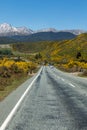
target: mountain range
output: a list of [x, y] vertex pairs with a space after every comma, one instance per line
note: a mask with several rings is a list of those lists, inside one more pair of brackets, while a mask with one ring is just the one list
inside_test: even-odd
[[0, 44], [5, 44], [19, 42], [31, 42], [46, 41], [56, 41], [67, 40], [72, 39], [76, 37], [77, 37], [77, 35], [84, 33], [86, 33], [86, 31], [82, 30], [57, 30], [53, 28], [43, 29], [35, 31], [31, 29], [29, 29], [26, 27], [14, 27], [10, 24], [5, 23], [1, 24], [0, 25]]
[[22, 35], [28, 35], [33, 33], [33, 31], [32, 30], [25, 27], [14, 27], [10, 24], [5, 23], [1, 24], [0, 25], [0, 36], [9, 36]]
[[0, 25], [0, 36], [18, 36], [16, 35], [21, 36], [25, 36], [37, 33], [44, 32], [57, 32], [55, 33], [60, 32], [68, 32], [73, 34], [78, 35], [82, 33], [83, 33], [87, 32], [83, 30], [74, 30], [76, 29], [70, 30], [59, 30], [52, 28], [48, 28], [35, 31], [26, 27], [13, 27], [11, 24], [5, 23], [1, 24]]

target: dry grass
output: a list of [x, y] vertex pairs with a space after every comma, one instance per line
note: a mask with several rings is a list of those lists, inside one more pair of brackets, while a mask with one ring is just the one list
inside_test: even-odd
[[20, 78], [16, 77], [13, 79], [8, 80], [7, 78], [7, 81], [4, 82], [10, 82], [9, 81], [11, 82], [9, 84], [7, 83], [7, 86], [2, 86], [4, 85], [1, 86], [0, 84], [0, 101], [1, 101], [6, 97], [14, 90], [17, 88], [25, 81], [32, 76], [21, 76], [23, 77], [18, 77]]

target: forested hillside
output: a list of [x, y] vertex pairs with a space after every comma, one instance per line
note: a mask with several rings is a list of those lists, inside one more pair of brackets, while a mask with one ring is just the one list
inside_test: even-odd
[[52, 41], [54, 42], [50, 41], [39, 42], [35, 42], [31, 43], [33, 42], [22, 43], [14, 44], [12, 45], [13, 49], [14, 50], [21, 51], [19, 52], [32, 53], [40, 53], [41, 57], [41, 58], [42, 59], [38, 58], [38, 61], [36, 57], [36, 61], [42, 62], [46, 61], [46, 63], [52, 63], [62, 67], [66, 70], [71, 71], [79, 71], [77, 70], [81, 71], [84, 67], [86, 70], [87, 66], [87, 33], [83, 34], [82, 34], [75, 38], [71, 40], [57, 41]]
[[87, 46], [86, 48], [87, 44], [87, 34], [82, 34], [80, 35], [74, 39], [71, 40], [57, 41], [52, 42], [52, 41], [35, 42], [25, 42], [14, 44], [12, 45], [13, 49], [18, 51], [25, 52], [30, 52], [28, 53], [32, 52], [30, 53], [40, 52], [44, 54], [45, 55], [47, 54], [51, 56], [49, 57], [56, 57], [61, 56], [62, 58], [67, 57], [76, 59], [77, 57], [77, 53], [80, 52], [81, 54], [81, 58], [85, 60], [87, 60]]
[[[17, 80], [19, 76], [19, 80], [21, 77], [20, 75], [27, 77], [28, 73], [32, 73], [32, 70], [34, 70], [40, 66], [41, 65], [54, 65], [59, 68], [65, 71], [72, 72], [82, 72], [83, 75], [87, 76], [87, 32], [86, 34], [82, 34], [75, 38], [71, 40], [55, 41], [49, 41], [31, 42], [20, 42], [8, 45], [6, 45], [10, 47], [8, 49], [4, 48], [0, 48], [0, 85], [1, 83], [0, 91], [2, 91], [3, 95], [1, 98], [8, 94], [11, 90], [12, 89], [13, 91], [13, 86], [12, 88], [8, 87], [9, 91], [8, 91], [6, 86], [9, 86], [9, 83], [13, 85]], [[5, 95], [3, 92], [3, 91], [5, 92], [6, 91]]]

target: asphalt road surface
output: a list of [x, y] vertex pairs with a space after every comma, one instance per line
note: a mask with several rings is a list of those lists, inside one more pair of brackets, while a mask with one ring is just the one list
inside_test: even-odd
[[15, 114], [11, 121], [6, 129], [7, 130], [87, 130], [87, 79], [74, 76], [67, 73], [64, 73], [51, 66], [51, 67], [46, 66], [48, 67], [43, 67], [43, 68], [39, 76], [32, 86], [31, 90], [29, 92], [24, 100], [18, 110]]

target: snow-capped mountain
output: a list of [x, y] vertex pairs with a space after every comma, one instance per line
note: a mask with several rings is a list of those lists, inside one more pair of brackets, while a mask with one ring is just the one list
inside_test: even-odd
[[72, 30], [61, 30], [61, 32], [68, 32], [72, 33], [76, 35], [79, 35], [83, 33], [87, 33], [87, 31], [76, 29], [78, 30], [74, 29]]
[[0, 27], [0, 33], [9, 32], [14, 29], [12, 27], [10, 24], [4, 23], [5, 24], [1, 24]]
[[18, 33], [24, 35], [22, 34], [30, 35], [28, 34], [33, 34], [34, 32], [34, 31], [25, 27], [18, 27], [16, 28]]
[[69, 32], [75, 35], [78, 35], [82, 33], [87, 33], [87, 31], [81, 30], [57, 30], [54, 28], [47, 28], [35, 31], [32, 30], [27, 28], [28, 27], [14, 27], [10, 24], [4, 23], [2, 24], [0, 24], [0, 36], [13, 36], [17, 35], [20, 36], [24, 36], [36, 33], [41, 33], [41, 32], [45, 33], [46, 32], [51, 32], [55, 33], [60, 32]]
[[0, 25], [0, 36], [8, 36], [21, 35], [28, 35], [33, 33], [33, 31], [32, 30], [25, 27], [14, 27], [9, 24], [5, 23], [1, 24]]
[[43, 29], [36, 31], [36, 33], [41, 32], [69, 32], [76, 35], [79, 35], [83, 33], [87, 33], [87, 31], [77, 29], [76, 31], [76, 29], [70, 30], [58, 30], [54, 28], [46, 28], [44, 29]]
[[45, 29], [37, 30], [36, 33], [41, 32], [57, 32], [59, 31], [54, 28], [43, 28]]

